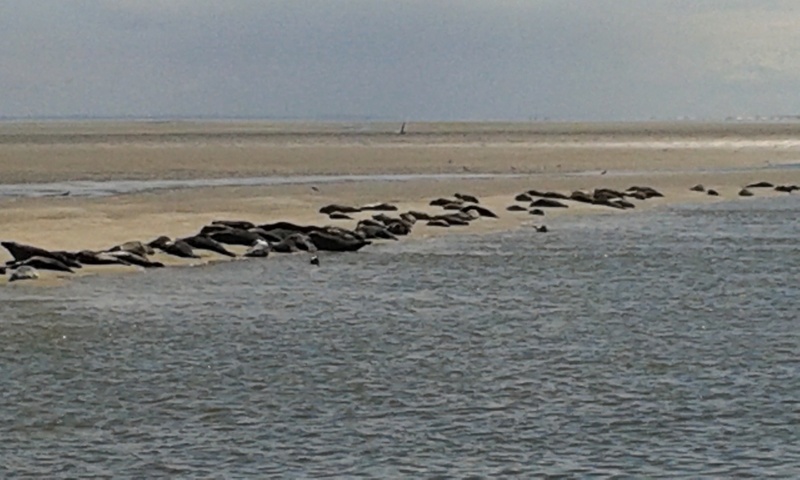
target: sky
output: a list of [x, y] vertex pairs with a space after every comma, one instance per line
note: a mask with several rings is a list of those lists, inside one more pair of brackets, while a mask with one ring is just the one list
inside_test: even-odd
[[248, 118], [422, 120], [635, 120], [689, 118], [718, 119], [735, 116], [800, 115], [800, 1], [790, 0], [94, 0], [6, 0], [0, 3], [0, 118], [90, 117], [119, 118]]

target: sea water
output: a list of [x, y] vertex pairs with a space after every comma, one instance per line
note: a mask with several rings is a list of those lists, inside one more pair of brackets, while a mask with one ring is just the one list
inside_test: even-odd
[[371, 246], [356, 253], [320, 255], [321, 265], [314, 268], [302, 254], [132, 274], [75, 278], [59, 288], [17, 283], [0, 290], [0, 476], [51, 478], [213, 478], [394, 477], [429, 478], [577, 476], [700, 477], [796, 477], [800, 474], [800, 251], [799, 196], [667, 208], [638, 213], [562, 217], [549, 222], [550, 234], [527, 229], [484, 235], [459, 234], [430, 239], [411, 239]]

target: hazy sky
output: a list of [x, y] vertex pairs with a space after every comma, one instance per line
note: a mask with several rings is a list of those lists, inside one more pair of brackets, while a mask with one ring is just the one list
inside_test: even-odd
[[628, 120], [690, 116], [710, 119], [738, 115], [800, 114], [800, 0], [327, 0], [6, 0], [0, 4], [0, 117], [84, 116], [141, 117], [183, 116], [332, 118], [344, 116], [418, 120], [490, 120], [539, 118], [603, 120]]

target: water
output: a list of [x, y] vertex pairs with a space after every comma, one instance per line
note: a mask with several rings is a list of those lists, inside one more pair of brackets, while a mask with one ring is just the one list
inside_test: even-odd
[[424, 180], [511, 178], [522, 176], [515, 174], [480, 174], [476, 173], [462, 174], [443, 173], [445, 174], [383, 174], [361, 175], [304, 175], [286, 176], [211, 178], [171, 180], [88, 180], [38, 183], [0, 184], [0, 197], [52, 197], [56, 196], [101, 197], [147, 192], [168, 189], [183, 189], [205, 187], [300, 185], [309, 185], [331, 183], [344, 183], [374, 181], [401, 181]]
[[540, 477], [548, 475], [725, 478], [740, 476], [797, 478], [800, 473], [800, 360], [797, 196], [787, 196], [638, 213], [551, 220], [552, 233], [536, 234], [527, 230], [484, 236], [467, 235], [378, 245], [354, 254], [326, 254], [316, 269], [302, 256], [286, 256], [140, 274], [76, 279], [63, 287], [44, 289], [20, 284], [0, 290], [0, 459], [0, 475], [48, 478], [297, 478], [312, 477], [449, 478]]
[[[182, 189], [206, 187], [231, 187], [293, 185], [308, 185], [332, 183], [349, 183], [382, 181], [387, 182], [398, 182], [418, 180], [489, 179], [506, 178], [522, 178], [531, 175], [519, 174], [485, 173], [442, 173], [440, 174], [381, 174], [359, 175], [303, 175], [285, 176], [210, 178], [166, 180], [82, 180], [55, 182], [6, 184], [0, 183], [0, 198], [29, 198], [69, 196], [76, 197], [101, 197], [123, 195], [170, 189]], [[795, 169], [800, 168], [800, 160], [777, 164], [767, 164], [756, 167], [696, 168], [683, 170], [684, 172], [705, 173], [722, 173]], [[611, 173], [609, 177], [641, 175], [639, 170], [619, 170]], [[566, 172], [564, 176], [594, 176], [601, 172], [595, 171]], [[670, 170], [652, 170], [650, 174], [675, 174]]]

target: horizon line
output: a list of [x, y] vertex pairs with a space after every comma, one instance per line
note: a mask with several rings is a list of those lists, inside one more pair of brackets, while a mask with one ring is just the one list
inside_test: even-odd
[[0, 115], [0, 122], [43, 122], [74, 121], [141, 122], [244, 121], [300, 122], [347, 122], [386, 123], [395, 122], [442, 123], [605, 123], [682, 122], [742, 122], [775, 121], [800, 121], [800, 115], [730, 115], [723, 117], [698, 117], [687, 115], [672, 117], [661, 117], [617, 119], [555, 118], [547, 116], [532, 116], [525, 118], [447, 119], [416, 119], [378, 116], [374, 115], [349, 115], [345, 114], [309, 116], [203, 115], [178, 115], [167, 114], [163, 115], [55, 115], [9, 116]]

